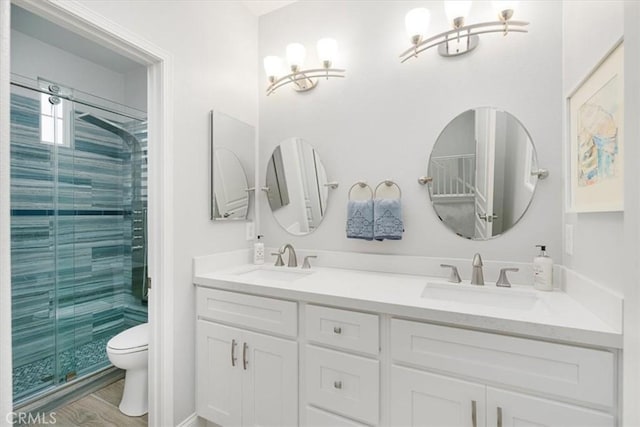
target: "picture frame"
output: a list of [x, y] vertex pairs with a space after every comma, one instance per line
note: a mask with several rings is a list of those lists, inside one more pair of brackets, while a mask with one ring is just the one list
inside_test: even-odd
[[620, 40], [567, 98], [569, 126], [568, 141], [569, 169], [567, 211], [576, 213], [591, 212], [612, 212], [624, 210], [624, 46]]

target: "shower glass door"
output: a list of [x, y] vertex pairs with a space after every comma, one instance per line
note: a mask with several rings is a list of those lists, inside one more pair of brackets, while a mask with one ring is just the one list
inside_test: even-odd
[[[41, 113], [48, 106], [41, 104], [41, 93], [20, 88], [12, 87], [11, 100], [11, 230], [13, 375], [14, 401], [55, 385], [58, 371], [56, 364], [56, 347], [58, 335], [56, 330], [57, 276], [57, 242], [55, 210], [57, 202], [57, 147], [53, 142], [56, 136], [55, 130], [43, 136], [41, 129]], [[52, 114], [42, 121], [54, 124], [56, 108], [51, 108]]]
[[146, 122], [31, 89], [12, 86], [11, 119], [12, 287], [14, 402], [26, 401], [39, 393], [99, 370], [110, 365], [106, 353], [107, 340], [126, 328], [146, 321], [145, 285], [146, 261]]

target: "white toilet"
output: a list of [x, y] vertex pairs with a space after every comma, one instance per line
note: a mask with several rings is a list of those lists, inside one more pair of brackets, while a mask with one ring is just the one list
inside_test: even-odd
[[149, 333], [148, 322], [126, 330], [111, 338], [107, 345], [108, 358], [114, 366], [126, 370], [124, 389], [123, 394], [119, 408], [122, 413], [129, 416], [141, 416], [148, 412], [148, 353]]

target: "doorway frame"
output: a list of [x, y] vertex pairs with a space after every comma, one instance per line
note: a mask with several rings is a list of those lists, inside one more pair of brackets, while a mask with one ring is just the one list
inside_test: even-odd
[[149, 425], [174, 425], [173, 385], [174, 379], [173, 322], [172, 290], [169, 285], [173, 277], [173, 144], [173, 59], [170, 53], [144, 39], [137, 34], [106, 18], [76, 0], [12, 0], [0, 2], [0, 88], [0, 255], [0, 360], [0, 425], [11, 425], [6, 415], [12, 412], [12, 387], [10, 233], [10, 139], [10, 5], [14, 4], [133, 60], [147, 67], [148, 167], [148, 243], [149, 247], [148, 264], [152, 285], [149, 291], [148, 315], [151, 333], [149, 347]]

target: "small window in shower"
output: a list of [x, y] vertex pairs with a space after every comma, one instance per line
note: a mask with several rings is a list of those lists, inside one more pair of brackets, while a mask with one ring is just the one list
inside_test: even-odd
[[40, 110], [40, 139], [42, 143], [69, 147], [70, 135], [70, 122], [69, 118], [70, 112], [69, 102], [67, 102], [58, 97], [45, 94], [41, 94]]

